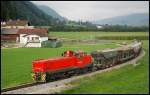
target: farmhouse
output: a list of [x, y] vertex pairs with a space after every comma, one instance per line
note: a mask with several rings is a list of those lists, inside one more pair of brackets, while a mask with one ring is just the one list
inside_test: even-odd
[[1, 29], [1, 41], [14, 41], [19, 42], [19, 38], [18, 29]]
[[11, 29], [12, 28], [18, 29], [31, 28], [35, 28], [32, 26], [28, 26], [30, 25], [28, 21], [24, 20], [8, 20], [10, 21], [5, 21], [1, 22], [1, 28]]
[[18, 33], [20, 36], [19, 35], [19, 40], [22, 45], [23, 43], [25, 47], [41, 47], [41, 42], [48, 40], [48, 30], [46, 29], [19, 29]]

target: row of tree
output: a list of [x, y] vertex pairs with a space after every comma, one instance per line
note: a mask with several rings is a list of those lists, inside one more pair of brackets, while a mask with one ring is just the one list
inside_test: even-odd
[[134, 26], [120, 25], [112, 25], [110, 26], [105, 27], [99, 30], [101, 31], [105, 31], [108, 32], [106, 31], [110, 32], [108, 31], [115, 32], [148, 32], [149, 31], [149, 27], [147, 26]]
[[137, 27], [133, 26], [135, 27], [131, 26], [123, 25], [105, 25], [101, 28], [100, 29], [96, 27], [96, 25], [89, 23], [91, 24], [87, 23], [88, 24], [83, 23], [85, 24], [81, 24], [77, 26], [78, 25], [64, 25], [66, 24], [62, 25], [55, 25], [49, 28], [49, 31], [67, 31], [65, 32], [69, 31], [67, 32], [72, 31], [98, 31], [113, 32], [145, 32], [149, 31], [149, 27], [147, 26], [143, 26]]

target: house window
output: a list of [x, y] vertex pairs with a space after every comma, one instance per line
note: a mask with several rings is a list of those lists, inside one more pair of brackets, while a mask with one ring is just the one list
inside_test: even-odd
[[27, 37], [27, 40], [29, 40], [29, 37]]
[[35, 37], [35, 40], [39, 40], [39, 37]]
[[34, 37], [32, 37], [32, 40], [34, 40]]

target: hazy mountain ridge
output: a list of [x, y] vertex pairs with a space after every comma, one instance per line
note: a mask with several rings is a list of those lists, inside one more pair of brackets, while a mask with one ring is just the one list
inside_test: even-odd
[[149, 14], [147, 13], [134, 13], [136, 14], [132, 14], [123, 16], [119, 16], [106, 19], [94, 21], [93, 23], [98, 24], [106, 24], [117, 25], [115, 24], [123, 25], [138, 26], [149, 26]]
[[48, 15], [52, 16], [53, 18], [57, 18], [62, 21], [64, 20], [68, 20], [67, 19], [61, 16], [53, 9], [47, 6], [42, 5], [38, 5], [37, 7]]

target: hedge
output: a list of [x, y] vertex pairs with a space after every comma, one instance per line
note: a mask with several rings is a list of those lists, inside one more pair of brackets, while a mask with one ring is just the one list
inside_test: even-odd
[[149, 40], [149, 36], [105, 36], [99, 37], [101, 36], [96, 36], [95, 39], [100, 40], [131, 40], [135, 39], [140, 40]]

